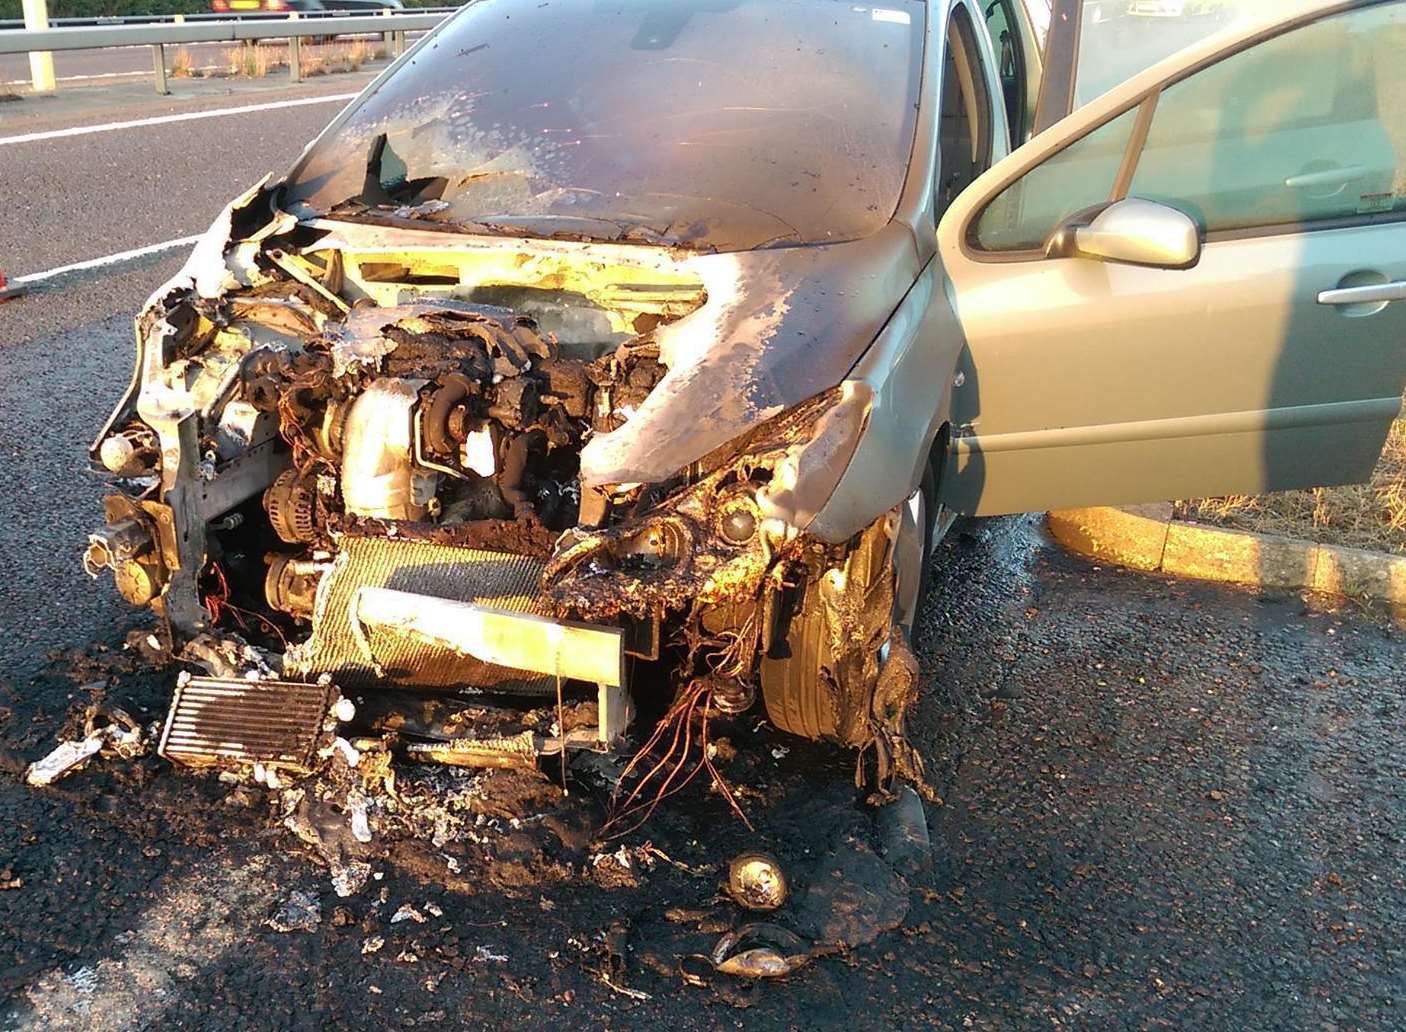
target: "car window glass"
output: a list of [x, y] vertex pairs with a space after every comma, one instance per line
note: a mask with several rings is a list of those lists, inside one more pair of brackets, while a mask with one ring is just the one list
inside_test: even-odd
[[1367, 215], [1387, 215], [1406, 208], [1402, 155], [1406, 153], [1406, 27], [1406, 4], [1394, 3], [1327, 18], [1253, 46], [1163, 90], [1128, 193], [1174, 205], [1196, 218], [1208, 232]]
[[1083, 0], [1075, 83], [1075, 108], [1085, 103], [1172, 54], [1237, 23], [1303, 5], [1307, 0]]
[[1044, 161], [998, 195], [981, 214], [974, 227], [973, 244], [987, 251], [1029, 250], [1041, 247], [1055, 227], [1072, 214], [1108, 200], [1131, 135], [1136, 115], [1135, 108], [1110, 121]]
[[942, 96], [939, 111], [939, 157], [936, 210], [939, 215], [957, 195], [989, 166], [991, 155], [991, 100], [972, 23], [965, 9], [960, 7], [954, 9], [949, 27], [942, 82]]
[[1024, 121], [1025, 75], [1023, 56], [1017, 31], [1009, 16], [1008, 4], [1013, 0], [983, 0], [986, 25], [994, 48], [1011, 137], [1011, 147], [1018, 146], [1020, 127]]
[[[1389, 217], [1406, 210], [1406, 61], [1406, 4], [1394, 2], [1323, 19], [1238, 52], [1163, 89], [1128, 194], [1168, 203], [1189, 213], [1210, 232], [1351, 217]], [[1138, 113], [1135, 107], [1067, 146], [999, 194], [978, 217], [971, 232], [972, 245], [991, 252], [1038, 249], [1061, 222], [1077, 212], [1108, 200]]]

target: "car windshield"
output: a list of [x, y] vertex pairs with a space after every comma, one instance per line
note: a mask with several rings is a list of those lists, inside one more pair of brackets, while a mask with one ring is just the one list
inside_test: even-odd
[[1076, 108], [1168, 56], [1238, 22], [1304, 5], [1307, 0], [1083, 0], [1076, 84]]
[[416, 49], [400, 70], [360, 98], [308, 151], [289, 176], [284, 202], [295, 213], [414, 220], [477, 231], [675, 244], [709, 251], [860, 239], [884, 226], [897, 207], [913, 142], [922, 53], [923, 4], [897, 0], [882, 8], [821, 0], [478, 0]]

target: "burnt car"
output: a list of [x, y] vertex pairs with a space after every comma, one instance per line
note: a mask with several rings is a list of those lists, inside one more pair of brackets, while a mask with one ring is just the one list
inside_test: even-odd
[[[633, 714], [682, 698], [726, 714], [759, 705], [778, 728], [876, 756], [875, 778], [922, 777], [903, 727], [919, 670], [908, 640], [934, 543], [957, 517], [1347, 482], [1367, 477], [1400, 404], [1406, 365], [1406, 241], [1401, 1], [1310, 4], [1194, 45], [1081, 106], [1080, 17], [1056, 17], [1043, 55], [1020, 2], [773, 0], [480, 0], [423, 39], [332, 122], [288, 173], [237, 198], [136, 320], [137, 369], [90, 456], [114, 486], [86, 557], [90, 572], [111, 569], [125, 598], [156, 610], [171, 649], [207, 654], [232, 637], [278, 655], [287, 684], [333, 683], [344, 694], [440, 691], [579, 702], [586, 716], [521, 736], [484, 736], [460, 746], [483, 760], [618, 745]], [[205, 738], [210, 754], [249, 733], [236, 705]]]

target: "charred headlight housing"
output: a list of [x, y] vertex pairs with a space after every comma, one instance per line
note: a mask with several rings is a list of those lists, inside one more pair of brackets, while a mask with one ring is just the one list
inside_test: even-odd
[[864, 381], [847, 381], [778, 415], [700, 461], [684, 479], [691, 485], [668, 498], [665, 504], [705, 525], [721, 543], [743, 549], [762, 532], [775, 543], [806, 529], [831, 496], [857, 450], [868, 419], [873, 391]]
[[[856, 450], [866, 422], [870, 392], [864, 383], [846, 383], [785, 411], [708, 456], [666, 485], [622, 485], [614, 488], [616, 518], [600, 528], [581, 527], [562, 536], [542, 580], [562, 612], [597, 613], [625, 609], [636, 612], [751, 594], [779, 548], [793, 541], [829, 499]], [[615, 573], [632, 573], [639, 579], [626, 588], [606, 594], [600, 585]]]
[[855, 454], [867, 422], [872, 400], [872, 389], [863, 381], [845, 381], [838, 390], [838, 399], [815, 418], [811, 432], [788, 447], [773, 467], [770, 481], [757, 492], [756, 500], [761, 516], [767, 521], [777, 521], [797, 531], [805, 530], [832, 495]]

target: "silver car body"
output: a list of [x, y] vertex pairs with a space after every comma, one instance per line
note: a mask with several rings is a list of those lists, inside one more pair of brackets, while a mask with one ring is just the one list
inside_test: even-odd
[[[454, 566], [456, 553], [434, 536], [433, 478], [470, 474], [429, 461], [410, 422], [377, 444], [375, 418], [417, 421], [431, 406], [433, 378], [360, 380], [343, 456], [330, 406], [320, 430], [324, 474], [265, 506], [309, 555], [271, 558], [269, 606], [313, 618], [313, 643], [288, 650], [298, 673], [339, 673], [329, 655], [381, 676], [365, 627], [540, 676], [573, 676], [601, 685], [602, 742], [616, 738], [625, 653], [659, 660], [661, 628], [693, 642], [683, 674], [744, 702], [759, 683], [770, 717], [785, 730], [879, 751], [882, 770], [920, 777], [901, 727], [918, 675], [907, 641], [932, 543], [959, 513], [982, 515], [1350, 482], [1369, 475], [1406, 385], [1406, 176], [1392, 127], [1406, 121], [1390, 60], [1374, 61], [1373, 40], [1399, 38], [1406, 0], [1307, 3], [1231, 29], [1164, 60], [1077, 109], [1080, 5], [1058, 0], [1044, 50], [1022, 2], [948, 1], [846, 10], [891, 25], [926, 17], [913, 143], [895, 212], [860, 239], [769, 247], [767, 240], [696, 250], [631, 241], [559, 240], [347, 222], [325, 211], [292, 214], [263, 186], [235, 202], [138, 322], [139, 365], [128, 393], [94, 446], [93, 458], [118, 475], [153, 431], [161, 442], [144, 500], [109, 499], [110, 528], [95, 536], [89, 567], [112, 566], [129, 599], [153, 602], [184, 640], [208, 631], [207, 544], [231, 530], [221, 515], [267, 491], [287, 461], [271, 436], [256, 450], [201, 454], [196, 417], [225, 405], [258, 334], [234, 340], [207, 315], [251, 289], [313, 298], [317, 320], [356, 345], [358, 321], [427, 318], [424, 304], [472, 282], [566, 289], [591, 299], [616, 332], [648, 315], [645, 334], [595, 361], [597, 424], [572, 423], [578, 466], [582, 518], [532, 559], [550, 610], [528, 616], [373, 584], [347, 601], [327, 586], [369, 549], [377, 557], [423, 544], [424, 563]], [[370, 544], [341, 520], [300, 530], [281, 510], [318, 492], [334, 510], [357, 492], [335, 480], [340, 472], [397, 499], [346, 512], [396, 520]], [[610, 409], [643, 338], [661, 374], [626, 412]], [[1328, 112], [1268, 133], [1253, 122], [1296, 107], [1307, 82]], [[441, 27], [367, 88], [370, 98], [453, 29]], [[490, 316], [553, 361], [555, 346], [497, 309]], [[338, 365], [379, 371], [382, 354], [336, 352]], [[726, 512], [743, 513], [739, 541], [725, 547], [716, 528]], [[301, 169], [341, 133], [355, 105], [310, 146]], [[583, 645], [539, 656], [524, 644], [552, 637]], [[700, 641], [726, 659], [710, 672], [697, 666]], [[1227, 90], [1215, 77], [1245, 71], [1243, 90]], [[380, 177], [384, 132], [365, 161]], [[1219, 228], [1247, 203], [1255, 214], [1232, 229]], [[516, 480], [503, 493], [530, 509]], [[195, 334], [179, 362], [165, 352]], [[1307, 64], [1293, 47], [1313, 40]], [[1375, 36], [1351, 32], [1366, 17]]]

